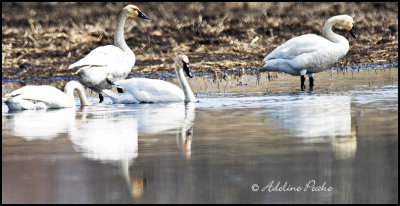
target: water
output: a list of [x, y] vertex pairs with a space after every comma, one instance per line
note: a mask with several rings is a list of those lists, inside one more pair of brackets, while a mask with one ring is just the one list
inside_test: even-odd
[[[369, 71], [338, 77], [330, 73], [318, 75], [314, 91], [301, 91], [296, 87], [289, 86], [300, 82], [287, 76], [280, 76], [278, 80], [269, 82], [264, 76], [257, 82], [258, 77], [251, 74], [239, 77], [231, 76], [229, 83], [206, 77], [200, 77], [190, 82], [200, 101], [195, 103], [131, 104], [109, 105], [109, 101], [85, 108], [38, 111], [7, 112], [7, 107], [2, 104], [2, 203], [9, 203], [398, 203], [398, 95], [397, 68], [390, 71]], [[3, 93], [20, 86], [12, 82], [3, 84]], [[88, 93], [93, 103], [97, 101], [95, 94]], [[52, 85], [66, 84], [58, 81]], [[280, 86], [288, 82], [287, 87]]]

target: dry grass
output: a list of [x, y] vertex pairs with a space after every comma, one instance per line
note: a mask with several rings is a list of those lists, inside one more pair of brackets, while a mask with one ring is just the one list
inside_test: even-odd
[[[321, 28], [325, 20], [337, 14], [348, 14], [354, 17], [357, 40], [352, 39], [349, 34], [339, 28], [335, 31], [350, 39], [350, 50], [346, 57], [336, 63], [340, 65], [367, 63], [398, 62], [398, 2], [384, 3], [298, 3], [294, 2], [276, 3], [253, 2], [183, 3], [159, 3], [151, 2], [135, 4], [153, 20], [127, 20], [125, 38], [127, 43], [136, 54], [137, 61], [132, 73], [148, 73], [172, 71], [172, 61], [177, 54], [184, 53], [188, 55], [191, 61], [191, 66], [194, 71], [221, 71], [244, 68], [256, 68], [262, 66], [262, 59], [272, 50], [292, 37], [307, 33], [321, 34]], [[30, 78], [72, 75], [66, 68], [72, 63], [83, 57], [96, 47], [113, 43], [113, 37], [117, 15], [126, 3], [6, 3], [2, 2], [2, 78]]]

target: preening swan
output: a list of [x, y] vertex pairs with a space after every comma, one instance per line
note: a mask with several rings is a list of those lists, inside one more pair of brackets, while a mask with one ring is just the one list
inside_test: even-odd
[[[93, 50], [85, 57], [69, 66], [69, 69], [80, 68], [74, 74], [81, 83], [99, 94], [100, 102], [103, 102], [103, 96], [100, 94], [103, 89], [109, 89], [112, 87], [106, 82], [106, 78], [112, 81], [115, 81], [125, 79], [135, 64], [135, 55], [125, 42], [124, 35], [124, 26], [127, 18], [143, 18], [149, 20], [151, 19], [147, 16], [134, 5], [129, 5], [124, 7], [118, 17], [114, 37], [114, 45], [101, 46]], [[122, 90], [118, 91], [122, 93]]]
[[[114, 82], [110, 81], [110, 83], [122, 88], [126, 89], [132, 96], [132, 103], [141, 102], [141, 103], [158, 102], [173, 102], [177, 101], [192, 102], [197, 101], [186, 79], [185, 78], [183, 70], [185, 70], [186, 74], [191, 78], [193, 77], [189, 69], [189, 58], [185, 55], [178, 55], [175, 60], [174, 65], [178, 80], [182, 89], [177, 86], [176, 85], [166, 81], [154, 79], [140, 78], [133, 78], [129, 79], [121, 80]], [[114, 93], [108, 90], [102, 91], [111, 98], [114, 103], [119, 103], [123, 100], [130, 98], [130, 97], [123, 96], [117, 97], [121, 94]]]
[[347, 15], [338, 15], [330, 18], [326, 21], [323, 27], [323, 33], [326, 38], [313, 34], [307, 34], [296, 37], [289, 40], [274, 50], [264, 58], [265, 65], [260, 70], [261, 72], [268, 71], [279, 71], [293, 75], [301, 76], [301, 89], [304, 89], [305, 74], [309, 75], [310, 87], [311, 90], [313, 86], [313, 74], [321, 71], [334, 63], [346, 55], [349, 49], [349, 43], [346, 38], [333, 32], [332, 30], [332, 26], [339, 24], [351, 33], [351, 34], [355, 39], [356, 37], [352, 30], [354, 21], [352, 17]]
[[25, 86], [10, 93], [5, 95], [4, 101], [10, 110], [26, 110], [45, 109], [58, 108], [75, 107], [74, 89], [76, 89], [80, 98], [81, 106], [87, 105], [91, 105], [91, 103], [86, 97], [83, 86], [79, 82], [75, 81], [71, 81], [66, 84], [63, 92], [56, 88], [52, 86], [46, 85], [39, 85], [41, 86], [31, 85]]

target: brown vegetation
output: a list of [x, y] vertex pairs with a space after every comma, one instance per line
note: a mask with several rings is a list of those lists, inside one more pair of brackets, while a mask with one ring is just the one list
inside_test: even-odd
[[[125, 39], [136, 55], [137, 61], [132, 73], [148, 73], [171, 72], [173, 58], [180, 53], [187, 54], [191, 61], [191, 68], [195, 71], [214, 72], [244, 68], [257, 68], [263, 65], [262, 59], [275, 48], [289, 39], [302, 34], [310, 33], [321, 34], [321, 28], [325, 20], [334, 15], [347, 14], [354, 17], [357, 39], [353, 39], [349, 34], [338, 27], [336, 31], [350, 40], [350, 52], [336, 64], [340, 65], [377, 63], [398, 61], [398, 2], [376, 3], [372, 2], [364, 3], [311, 3], [289, 2], [282, 3], [260, 2], [237, 2], [233, 3], [223, 2], [213, 3], [209, 2], [191, 3], [160, 3], [135, 3], [153, 21], [146, 21], [139, 19], [127, 21]], [[2, 78], [30, 78], [71, 75], [72, 71], [66, 70], [69, 65], [83, 57], [96, 47], [113, 43], [115, 23], [118, 14], [126, 3], [25, 3], [2, 2]]]

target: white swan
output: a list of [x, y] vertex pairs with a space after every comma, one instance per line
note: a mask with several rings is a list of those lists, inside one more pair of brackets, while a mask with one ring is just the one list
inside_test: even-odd
[[289, 40], [274, 50], [264, 58], [265, 65], [260, 70], [261, 72], [268, 71], [279, 71], [293, 75], [301, 76], [301, 89], [304, 89], [305, 74], [308, 74], [310, 83], [310, 90], [313, 86], [313, 74], [321, 71], [334, 63], [346, 55], [349, 49], [349, 43], [346, 38], [333, 32], [331, 27], [338, 24], [350, 31], [351, 34], [355, 39], [356, 37], [352, 30], [354, 21], [353, 18], [347, 15], [338, 15], [330, 18], [326, 21], [323, 27], [323, 33], [326, 38], [313, 34], [307, 34], [293, 38]]
[[[140, 103], [157, 102], [173, 102], [177, 101], [192, 102], [197, 101], [187, 81], [184, 76], [183, 69], [186, 73], [191, 79], [193, 77], [189, 69], [189, 58], [185, 55], [178, 55], [175, 60], [174, 65], [178, 80], [182, 89], [177, 86], [176, 85], [166, 81], [154, 79], [140, 78], [134, 78], [116, 81], [117, 82], [110, 82], [110, 84], [114, 84], [127, 90], [132, 95], [131, 103], [142, 102]], [[127, 104], [127, 99], [131, 98], [131, 97], [124, 95], [118, 94], [108, 90], [103, 90], [103, 92], [111, 98], [114, 103], [119, 103], [123, 101]]]
[[52, 86], [46, 85], [42, 85], [38, 86], [34, 85], [28, 85], [18, 89], [10, 93], [5, 95], [4, 102], [8, 106], [9, 110], [28, 110], [43, 109], [60, 108], [75, 107], [75, 100], [73, 92], [76, 89], [80, 98], [81, 104], [82, 106], [87, 105], [91, 105], [91, 103], [86, 97], [83, 86], [79, 82], [75, 81], [71, 81], [66, 84], [64, 89], [65, 93], [56, 88]]
[[[149, 20], [151, 19], [149, 18], [134, 5], [129, 5], [124, 7], [118, 17], [114, 37], [114, 45], [101, 46], [93, 50], [86, 56], [82, 59], [70, 65], [68, 69], [81, 68], [74, 73], [74, 74], [81, 83], [99, 94], [100, 102], [103, 102], [103, 96], [100, 94], [103, 89], [109, 89], [112, 87], [106, 82], [106, 78], [112, 81], [115, 81], [125, 79], [135, 64], [135, 55], [125, 42], [124, 35], [124, 26], [127, 18], [143, 18]], [[118, 91], [122, 93], [122, 90]]]
[[140, 103], [132, 94], [128, 92], [124, 93], [116, 93], [110, 90], [105, 89], [104, 91], [103, 89], [103, 94], [104, 94], [110, 98], [114, 105], [115, 104], [127, 104]]

